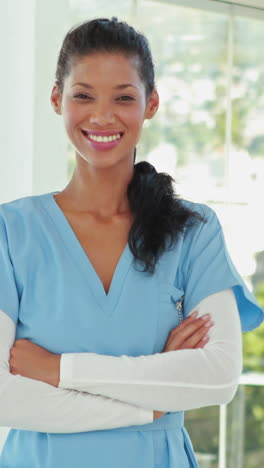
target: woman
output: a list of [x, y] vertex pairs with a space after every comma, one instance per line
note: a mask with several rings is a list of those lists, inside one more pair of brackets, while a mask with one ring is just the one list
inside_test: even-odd
[[241, 323], [244, 330], [254, 329], [263, 321], [263, 313], [231, 262], [226, 250], [221, 227], [215, 214], [209, 207], [181, 200], [174, 194], [170, 175], [158, 174], [148, 162], [134, 165], [135, 151], [145, 119], [153, 118], [159, 106], [151, 54], [146, 39], [125, 23], [112, 19], [90, 20], [67, 33], [60, 52], [51, 100], [55, 112], [63, 117], [67, 133], [76, 153], [76, 168], [69, 183], [63, 191], [15, 200], [0, 206], [1, 231], [0, 256], [1, 285], [0, 290], [0, 363], [0, 424], [11, 428], [0, 459], [0, 468], [79, 468], [88, 467], [141, 468], [197, 467], [191, 443], [183, 424], [183, 410], [230, 402], [234, 395], [241, 371]]

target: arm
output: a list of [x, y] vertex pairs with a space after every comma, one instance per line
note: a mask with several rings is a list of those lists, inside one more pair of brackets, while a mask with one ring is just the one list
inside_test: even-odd
[[54, 433], [69, 433], [108, 429], [133, 425], [141, 425], [153, 422], [153, 412], [105, 397], [92, 395], [71, 390], [59, 389], [45, 383], [17, 375], [10, 374], [9, 367], [9, 354], [15, 338], [15, 326], [13, 320], [1, 310], [0, 313], [0, 425], [17, 429]]
[[199, 316], [209, 313], [215, 325], [210, 330], [210, 339], [203, 349], [186, 349], [155, 354], [148, 356], [130, 357], [125, 355], [120, 357], [107, 356], [91, 353], [84, 353], [62, 354], [61, 358], [60, 379], [59, 388], [68, 388], [103, 395], [148, 409], [153, 409], [161, 411], [179, 411], [219, 404], [228, 403], [233, 397], [236, 391], [242, 367], [242, 343], [240, 319], [235, 298], [232, 290], [228, 289], [209, 296], [194, 308], [199, 311]]

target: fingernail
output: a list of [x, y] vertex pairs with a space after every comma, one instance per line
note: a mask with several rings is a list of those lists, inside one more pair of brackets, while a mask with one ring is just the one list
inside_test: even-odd
[[201, 340], [204, 342], [208, 342], [209, 340], [209, 336], [208, 335], [206, 336]]
[[208, 320], [210, 318], [210, 314], [206, 314], [201, 317], [203, 321], [204, 320]]
[[204, 327], [211, 327], [213, 323], [213, 322], [209, 320], [209, 321], [204, 324]]
[[189, 315], [192, 317], [195, 318], [198, 316], [198, 312], [196, 311], [195, 311]]

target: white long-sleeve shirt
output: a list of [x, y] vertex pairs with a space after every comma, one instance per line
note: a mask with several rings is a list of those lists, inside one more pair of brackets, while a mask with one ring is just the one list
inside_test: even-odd
[[220, 404], [229, 402], [235, 394], [242, 367], [242, 351], [241, 326], [236, 301], [232, 290], [228, 289], [207, 297], [193, 309], [198, 311], [200, 316], [210, 312], [214, 324], [209, 333], [210, 341], [203, 349], [173, 351], [146, 356], [133, 357], [124, 355], [120, 357], [106, 356], [93, 353], [74, 353], [62, 354], [61, 363], [59, 388], [18, 375], [14, 376], [9, 372], [9, 353], [15, 338], [15, 324], [4, 312], [0, 310], [0, 425], [27, 430], [55, 433], [79, 432], [146, 424], [153, 421], [153, 410], [166, 411], [182, 411], [200, 407]]

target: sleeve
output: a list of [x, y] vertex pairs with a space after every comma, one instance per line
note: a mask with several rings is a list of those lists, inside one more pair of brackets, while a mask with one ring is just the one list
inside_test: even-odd
[[153, 422], [153, 412], [106, 397], [57, 388], [42, 382], [20, 376], [10, 374], [9, 363], [10, 350], [13, 345], [15, 337], [15, 329], [14, 322], [2, 310], [0, 312], [0, 425], [17, 429], [53, 433], [70, 433], [109, 429], [134, 425], [142, 425]]
[[189, 315], [194, 306], [209, 295], [231, 287], [233, 289], [236, 299], [241, 321], [242, 331], [246, 332], [258, 327], [264, 321], [264, 313], [258, 304], [255, 298], [248, 288], [235, 267], [228, 253], [222, 228], [217, 216], [213, 210], [205, 205], [199, 205], [205, 213], [206, 222], [201, 224], [198, 229], [190, 229], [187, 234], [186, 239], [188, 255], [183, 264], [183, 268], [184, 312], [185, 316]]
[[209, 296], [195, 307], [200, 316], [209, 313], [214, 323], [209, 333], [209, 343], [202, 349], [190, 349], [173, 351], [146, 356], [133, 357], [124, 355], [120, 357], [101, 355], [93, 353], [82, 353], [62, 354], [61, 359], [60, 380], [59, 387], [99, 394], [121, 400], [131, 404], [139, 405], [144, 408], [167, 412], [190, 410], [196, 408], [227, 403], [232, 399], [236, 391], [242, 368], [242, 348], [241, 327], [237, 305], [232, 288]]

